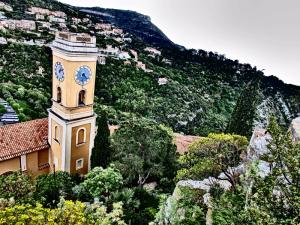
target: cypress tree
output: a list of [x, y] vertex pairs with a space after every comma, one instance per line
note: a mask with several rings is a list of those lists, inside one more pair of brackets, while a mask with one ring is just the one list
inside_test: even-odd
[[235, 108], [233, 112], [230, 120], [226, 130], [227, 133], [232, 133], [240, 135], [245, 136], [248, 138], [250, 138], [252, 134], [253, 130], [253, 123], [257, 115], [257, 107], [261, 99], [260, 98], [259, 92], [260, 88], [260, 80], [256, 79], [252, 81], [248, 83], [248, 84], [240, 95]]
[[107, 115], [103, 110], [100, 115], [97, 119], [97, 134], [94, 141], [94, 147], [92, 151], [91, 160], [91, 168], [92, 168], [100, 166], [104, 168], [108, 167], [111, 152], [110, 143], [110, 132], [109, 127], [107, 121]]

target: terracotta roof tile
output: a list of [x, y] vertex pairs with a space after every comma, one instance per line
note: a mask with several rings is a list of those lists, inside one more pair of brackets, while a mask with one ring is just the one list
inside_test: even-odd
[[21, 123], [11, 125], [7, 125], [0, 127], [0, 161], [6, 160], [36, 151], [44, 149], [49, 148], [48, 141], [48, 117], [43, 119], [39, 119]]
[[191, 143], [201, 138], [202, 137], [196, 136], [184, 135], [176, 133], [175, 134], [175, 141], [177, 148], [177, 152], [181, 154], [183, 154], [188, 151], [188, 148]]

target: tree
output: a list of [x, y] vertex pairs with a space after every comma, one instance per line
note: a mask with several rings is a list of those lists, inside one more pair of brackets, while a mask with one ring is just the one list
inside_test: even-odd
[[242, 92], [238, 100], [235, 108], [233, 112], [229, 123], [226, 130], [227, 133], [232, 133], [240, 135], [245, 136], [248, 138], [250, 138], [252, 134], [253, 130], [253, 123], [257, 113], [256, 114], [258, 104], [260, 99], [259, 91], [260, 87], [260, 82], [256, 79], [255, 79], [248, 84]]
[[0, 105], [0, 115], [1, 115], [7, 112], [6, 108], [2, 105]]
[[100, 166], [104, 168], [108, 167], [110, 156], [111, 156], [110, 139], [110, 132], [107, 121], [107, 115], [105, 111], [101, 111], [101, 113], [97, 120], [97, 128], [98, 126], [97, 133], [94, 143], [94, 147], [92, 151], [91, 162], [91, 166], [92, 168]]
[[172, 132], [168, 128], [153, 121], [143, 118], [136, 118], [134, 117], [123, 123], [119, 129], [113, 134], [112, 141], [113, 155], [112, 160], [116, 166], [121, 172], [126, 181], [130, 183], [135, 182], [140, 186], [146, 183], [150, 177], [158, 179], [167, 178], [172, 179], [176, 172], [176, 147], [173, 142]]
[[38, 201], [43, 203], [46, 206], [51, 207], [55, 206], [59, 203], [60, 197], [63, 197], [67, 199], [71, 199], [73, 194], [72, 189], [75, 185], [75, 183], [72, 178], [70, 174], [66, 172], [54, 172], [56, 173], [52, 173], [39, 176], [36, 180], [36, 188], [35, 197]]
[[98, 204], [93, 204], [87, 207], [84, 203], [77, 201], [76, 202], [70, 201], [66, 201], [62, 199], [58, 205], [58, 207], [54, 209], [44, 208], [40, 203], [35, 206], [27, 204], [28, 205], [17, 205], [6, 208], [0, 211], [0, 224], [15, 224], [38, 225], [51, 225], [55, 224], [66, 225], [80, 225], [84, 224], [99, 225], [125, 225], [125, 223], [122, 219], [123, 215], [122, 204], [120, 203], [114, 203], [109, 213], [107, 208]]
[[[235, 168], [240, 164], [241, 160], [241, 154], [245, 153], [248, 143], [246, 138], [238, 135], [220, 134], [209, 134], [207, 138], [202, 138], [196, 141], [190, 145], [188, 153], [180, 158], [182, 169], [179, 170], [177, 174], [177, 180], [184, 179], [188, 179], [201, 180], [205, 178], [212, 177], [219, 179], [225, 179], [229, 181], [234, 189], [238, 180], [239, 174]], [[225, 178], [220, 178], [219, 175], [224, 172]]]
[[85, 181], [80, 184], [88, 194], [94, 198], [104, 198], [104, 200], [106, 200], [110, 198], [111, 193], [120, 189], [123, 185], [123, 178], [121, 174], [118, 169], [117, 169], [112, 165], [105, 169], [101, 167], [96, 167], [92, 170], [85, 176]]
[[1, 175], [0, 178], [0, 198], [9, 199], [9, 198], [13, 198], [18, 202], [28, 202], [32, 200], [32, 196], [34, 191], [35, 191], [35, 187], [33, 182], [31, 178], [27, 175], [19, 171], [20, 172], [13, 172], [12, 174], [6, 175]]

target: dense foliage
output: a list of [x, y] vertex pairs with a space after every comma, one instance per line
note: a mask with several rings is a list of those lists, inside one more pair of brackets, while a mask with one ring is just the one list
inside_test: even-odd
[[171, 179], [174, 177], [176, 169], [176, 147], [173, 143], [173, 139], [172, 132], [167, 128], [154, 122], [154, 121], [142, 118], [135, 118], [135, 117], [125, 122], [112, 136], [112, 146], [113, 150], [112, 159], [116, 166], [121, 172], [128, 183], [137, 184], [141, 187], [143, 185], [151, 179], [159, 181], [163, 178], [167, 179]]
[[77, 201], [75, 202], [62, 200], [59, 204], [57, 208], [53, 209], [43, 208], [42, 205], [38, 204], [36, 206], [30, 205], [16, 205], [4, 208], [0, 212], [0, 224], [6, 225], [7, 224], [45, 225], [79, 225], [83, 224], [100, 225], [125, 225], [125, 223], [122, 219], [123, 213], [122, 208], [122, 204], [118, 203], [115, 203], [111, 212], [107, 212], [107, 208], [98, 204], [94, 204], [90, 206], [86, 206], [84, 203]]

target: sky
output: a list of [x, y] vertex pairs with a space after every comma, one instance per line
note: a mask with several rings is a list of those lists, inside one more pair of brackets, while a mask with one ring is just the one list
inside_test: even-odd
[[295, 84], [300, 86], [300, 0], [294, 0], [72, 0], [71, 0], [58, 0], [71, 5], [88, 7], [97, 6], [107, 8], [123, 9], [136, 11], [151, 17], [152, 22], [156, 25], [174, 42], [189, 48], [202, 49], [217, 52], [225, 55], [233, 60], [237, 59], [243, 63], [249, 63], [261, 70], [267, 75], [275, 75], [287, 83]]

